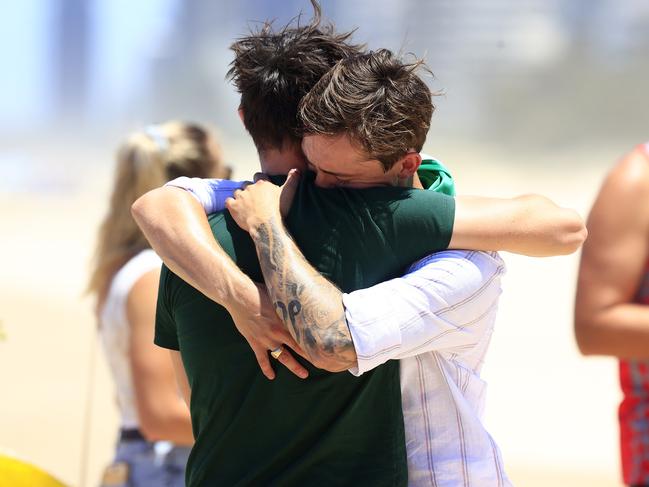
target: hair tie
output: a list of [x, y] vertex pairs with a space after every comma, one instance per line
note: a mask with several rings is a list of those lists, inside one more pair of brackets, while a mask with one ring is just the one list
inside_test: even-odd
[[169, 148], [169, 141], [168, 137], [164, 134], [159, 125], [150, 125], [144, 128], [144, 132], [155, 144], [160, 152], [166, 152]]

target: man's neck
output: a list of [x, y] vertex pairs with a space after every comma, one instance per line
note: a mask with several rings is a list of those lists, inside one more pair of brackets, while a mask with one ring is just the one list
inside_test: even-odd
[[287, 149], [265, 149], [258, 152], [262, 172], [268, 175], [287, 175], [290, 170], [294, 168], [302, 170], [306, 169], [306, 165], [303, 154], [299, 151], [293, 148]]
[[424, 189], [423, 185], [416, 171], [410, 181], [411, 182], [410, 187], [417, 189]]

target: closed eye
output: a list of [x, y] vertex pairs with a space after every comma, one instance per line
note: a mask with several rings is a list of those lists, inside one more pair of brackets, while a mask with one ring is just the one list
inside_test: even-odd
[[335, 177], [336, 181], [339, 186], [345, 186], [350, 183], [350, 180], [346, 179], [342, 179], [339, 177]]

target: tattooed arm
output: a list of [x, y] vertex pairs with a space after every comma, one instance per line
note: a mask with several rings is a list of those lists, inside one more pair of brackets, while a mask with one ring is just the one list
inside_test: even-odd
[[[268, 292], [279, 316], [315, 366], [333, 372], [343, 371], [355, 366], [357, 359], [350, 332], [346, 320], [341, 291], [316, 271], [306, 260], [284, 227], [278, 205], [269, 200], [283, 190], [265, 181], [259, 182], [236, 194], [236, 199], [229, 199], [227, 205], [233, 217], [241, 227], [249, 232], [255, 244]], [[293, 190], [298, 177], [292, 174], [283, 188]]]
[[346, 370], [356, 365], [356, 355], [351, 336], [346, 320], [341, 291], [316, 271], [306, 260], [290, 237], [279, 217], [272, 217], [250, 229], [250, 235], [255, 243], [265, 281], [271, 298], [280, 317], [298, 343], [307, 354], [312, 363], [318, 367], [334, 372]]

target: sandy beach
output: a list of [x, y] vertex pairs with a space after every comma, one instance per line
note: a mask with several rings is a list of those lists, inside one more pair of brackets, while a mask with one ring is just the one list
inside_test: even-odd
[[[2, 226], [0, 261], [0, 361], [0, 451], [9, 451], [46, 469], [69, 485], [95, 486], [103, 466], [110, 461], [117, 427], [113, 388], [96, 334], [91, 301], [82, 295], [97, 224], [104, 211], [110, 180], [110, 168], [86, 170], [75, 165], [72, 190], [37, 193], [31, 190], [0, 192], [0, 219]], [[496, 330], [483, 375], [490, 385], [485, 422], [500, 446], [513, 484], [526, 487], [599, 487], [620, 485], [616, 414], [619, 397], [616, 363], [613, 359], [580, 357], [573, 339], [572, 311], [578, 255], [544, 259], [533, 259], [504, 254], [508, 267]], [[592, 153], [555, 153], [552, 166], [527, 162], [524, 167], [498, 159], [499, 155], [447, 146], [440, 155], [453, 168], [460, 194], [478, 193], [502, 196], [539, 192], [586, 215], [604, 173], [620, 152], [598, 153], [597, 163], [590, 167], [586, 162]], [[252, 164], [236, 166], [239, 178], [252, 173]], [[249, 149], [229, 159], [255, 161]], [[480, 165], [465, 162], [481, 160]]]

